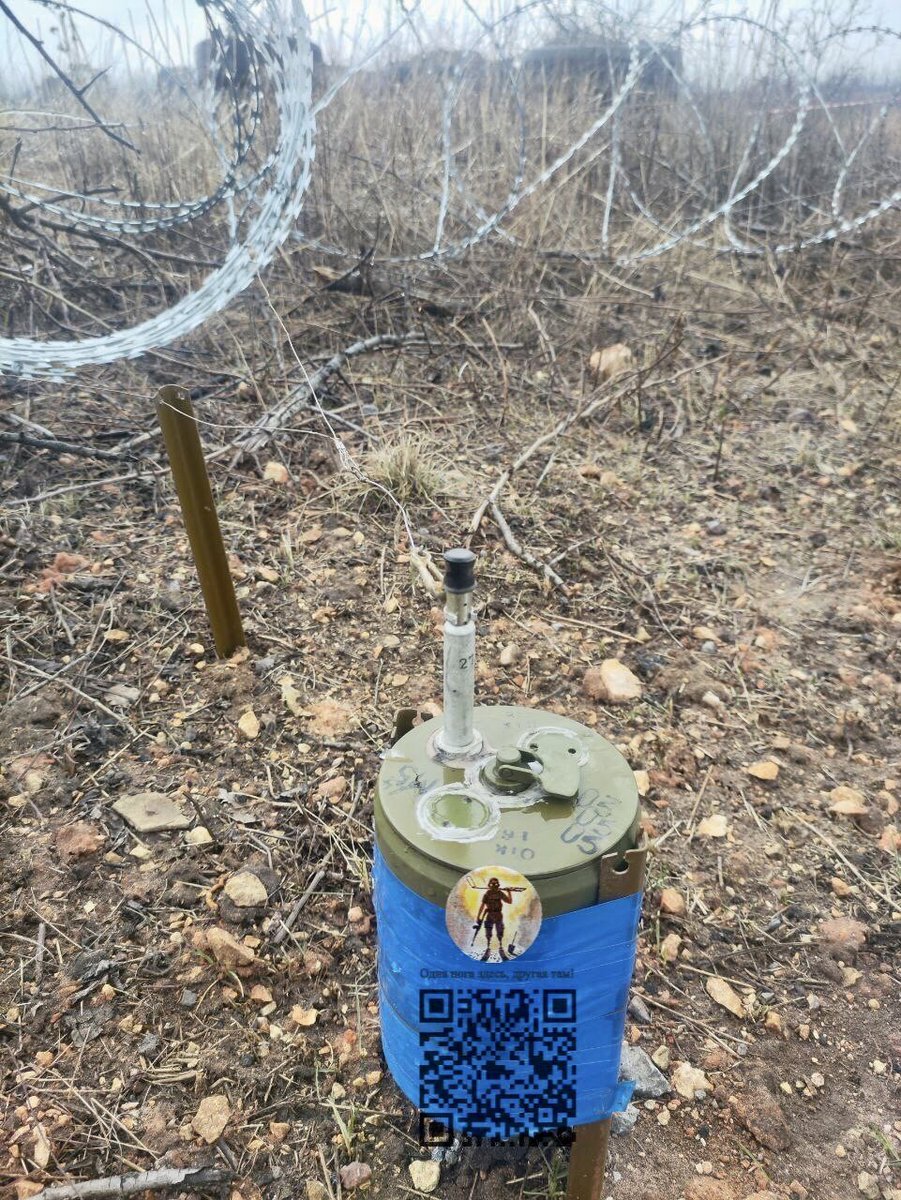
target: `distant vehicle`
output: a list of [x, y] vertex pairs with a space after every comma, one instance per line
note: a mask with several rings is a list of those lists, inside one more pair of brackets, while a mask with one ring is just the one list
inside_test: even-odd
[[393, 82], [405, 85], [418, 78], [446, 78], [457, 74], [466, 79], [481, 79], [486, 69], [486, 62], [482, 55], [474, 51], [432, 49], [415, 56], [390, 64], [386, 69], [386, 73]]
[[157, 76], [157, 88], [160, 93], [165, 95], [178, 90], [189, 90], [194, 87], [196, 80], [196, 72], [190, 67], [184, 66], [160, 67]]
[[[555, 44], [534, 48], [523, 55], [521, 69], [524, 78], [542, 79], [546, 85], [576, 86], [584, 81], [606, 95], [611, 95], [627, 76], [631, 60], [631, 49], [625, 41], [591, 41], [577, 44]], [[640, 72], [638, 86], [641, 90], [661, 94], [673, 94], [678, 88], [673, 72], [682, 74], [682, 52], [678, 45], [655, 46], [641, 41], [636, 48], [640, 58], [646, 61]]]
[[[234, 89], [240, 91], [246, 89], [251, 79], [252, 67], [252, 48], [247, 41], [234, 35], [230, 35], [219, 40], [208, 38], [196, 44], [194, 55], [197, 82], [202, 86], [212, 81], [214, 91], [222, 92]], [[310, 42], [314, 71], [323, 65], [322, 50], [316, 42]], [[291, 51], [296, 50], [296, 39], [289, 36], [288, 41]]]

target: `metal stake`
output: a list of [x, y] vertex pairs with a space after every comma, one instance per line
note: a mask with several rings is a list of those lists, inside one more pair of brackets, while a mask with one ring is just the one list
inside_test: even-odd
[[197, 571], [217, 653], [221, 657], [227, 657], [246, 642], [215, 507], [194, 413], [188, 393], [181, 388], [167, 384], [158, 391], [157, 411], [183, 516]]

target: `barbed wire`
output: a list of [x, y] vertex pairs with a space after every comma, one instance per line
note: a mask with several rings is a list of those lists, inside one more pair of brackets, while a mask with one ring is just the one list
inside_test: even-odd
[[[270, 156], [257, 172], [244, 181], [239, 180], [238, 173], [249, 157], [263, 108], [263, 79], [257, 59], [272, 57], [275, 47], [264, 41], [262, 48], [249, 55], [246, 102], [234, 107], [236, 139], [231, 153], [224, 161], [223, 179], [215, 190], [193, 200], [164, 202], [149, 198], [138, 201], [67, 190], [38, 181], [24, 180], [11, 174], [0, 181], [0, 192], [54, 215], [64, 218], [73, 229], [99, 229], [105, 232], [142, 235], [175, 227], [198, 219], [224, 200], [257, 186], [274, 168], [274, 156]], [[209, 0], [206, 12], [219, 11], [231, 33], [226, 36], [213, 24], [210, 29], [211, 38], [226, 61], [228, 39], [232, 37], [253, 48], [253, 33], [251, 27], [243, 31], [238, 19], [227, 0]], [[120, 208], [131, 214], [125, 219], [84, 211], [76, 212], [25, 189], [34, 188], [74, 201], [107, 209]], [[91, 17], [85, 10], [72, 8], [61, 0], [42, 0], [47, 6]], [[206, 89], [208, 104], [212, 107], [212, 85]], [[142, 214], [157, 212], [162, 214], [151, 218]], [[139, 46], [134, 38], [126, 38], [132, 45]], [[113, 28], [109, 22], [103, 21], [104, 27]], [[152, 61], [159, 63], [154, 55]]]
[[[747, 256], [782, 255], [798, 252], [857, 231], [895, 207], [901, 199], [901, 189], [894, 190], [853, 218], [837, 212], [838, 199], [853, 162], [870, 136], [901, 99], [900, 88], [880, 108], [868, 131], [851, 152], [845, 152], [833, 195], [833, 220], [826, 228], [791, 241], [754, 245], [730, 236], [729, 218], [735, 209], [775, 173], [782, 162], [796, 149], [813, 106], [811, 96], [825, 116], [840, 148], [845, 149], [832, 118], [831, 106], [818, 87], [814, 72], [818, 61], [828, 44], [864, 34], [901, 39], [901, 32], [882, 26], [857, 26], [834, 31], [808, 51], [807, 59], [777, 30], [745, 14], [717, 13], [697, 17], [680, 25], [674, 38], [676, 42], [699, 29], [724, 23], [747, 28], [774, 40], [794, 64], [798, 100], [791, 129], [775, 153], [744, 187], [734, 190], [742, 168], [736, 171], [730, 196], [685, 227], [643, 250], [610, 256], [605, 243], [600, 250], [579, 249], [574, 252], [586, 260], [605, 259], [621, 269], [662, 256], [722, 220], [733, 250]], [[497, 211], [482, 221], [477, 231], [454, 243], [437, 245], [417, 255], [395, 255], [381, 261], [397, 265], [458, 258], [499, 230], [504, 220], [576, 158], [577, 153], [611, 123], [615, 131], [610, 144], [612, 161], [604, 228], [608, 228], [617, 176], [634, 202], [635, 193], [619, 157], [615, 116], [637, 90], [643, 69], [654, 59], [672, 76], [697, 122], [703, 139], [710, 145], [709, 131], [688, 82], [667, 59], [666, 47], [647, 39], [645, 54], [637, 57], [637, 42], [630, 43], [629, 67], [626, 76], [601, 116], [579, 135], [557, 158], [528, 184], [517, 184]], [[645, 218], [657, 228], [663, 229], [667, 222], [654, 217], [645, 205], [635, 205]], [[742, 163], [750, 159], [754, 133], [746, 143]], [[446, 126], [454, 104], [446, 106]], [[446, 145], [449, 141], [446, 127], [442, 135]], [[442, 208], [446, 202], [446, 193], [442, 191]]]
[[[593, 87], [598, 113], [540, 168], [529, 174], [529, 110], [535, 96], [535, 74], [504, 58], [502, 37], [537, 4], [536, 0], [492, 21], [479, 17], [479, 34], [449, 69], [424, 78], [442, 92], [432, 231], [424, 248], [370, 258], [383, 266], [447, 265], [495, 239], [527, 248], [531, 245], [516, 229], [514, 217], [554, 182], [588, 169], [606, 169], [595, 243], [557, 246], [554, 250], [624, 270], [665, 256], [684, 243], [708, 248], [713, 253], [781, 257], [858, 233], [901, 204], [895, 158], [895, 178], [881, 179], [867, 155], [899, 106], [899, 90], [869, 102], [874, 111], [857, 134], [840, 129], [842, 110], [865, 102], [829, 98], [819, 73], [830, 54], [860, 38], [898, 41], [901, 32], [877, 24], [842, 27], [802, 47], [774, 24], [726, 11], [706, 11], [684, 22], [664, 41], [631, 36], [626, 62], [615, 62], [608, 43], [606, 74], [596, 66]], [[38, 181], [10, 169], [0, 180], [0, 204], [11, 214], [36, 210], [65, 229], [140, 239], [198, 225], [225, 205], [229, 242], [221, 264], [194, 290], [138, 325], [72, 340], [0, 336], [0, 369], [23, 376], [60, 375], [79, 367], [138, 356], [184, 336], [223, 309], [265, 269], [290, 236], [325, 255], [357, 260], [360, 250], [303, 234], [296, 226], [312, 175], [316, 121], [346, 88], [386, 77], [378, 61], [400, 27], [394, 29], [313, 101], [313, 58], [308, 25], [300, 0], [207, 0], [210, 35], [219, 61], [227, 64], [236, 44], [247, 48], [247, 76], [239, 83], [226, 68], [227, 89], [207, 78], [202, 97], [221, 176], [215, 188], [187, 199], [129, 198]], [[671, 50], [722, 28], [747, 39], [757, 62], [772, 67], [729, 162], [719, 162], [703, 75], [692, 78]], [[467, 176], [455, 148], [466, 141], [465, 98], [482, 85], [486, 61], [516, 129], [512, 173], [505, 197], [491, 205]], [[636, 174], [647, 157], [641, 138], [629, 130], [656, 107], [658, 122], [668, 106], [689, 118], [680, 132], [701, 142], [704, 171], [658, 158], [652, 165], [670, 176], [669, 211], [661, 212]], [[779, 179], [784, 167], [797, 161], [816, 116], [824, 120], [828, 139], [817, 144], [817, 169], [835, 176], [809, 193]], [[793, 105], [768, 106], [775, 80], [796, 96]], [[277, 130], [271, 150], [261, 145], [269, 111], [276, 112]], [[756, 200], [758, 213], [770, 213], [767, 227], [754, 229], [749, 205]], [[765, 198], [765, 188], [784, 188], [783, 200]], [[658, 75], [656, 96], [644, 81], [654, 68]], [[813, 203], [827, 190], [828, 212]], [[414, 7], [403, 20], [413, 28], [418, 14]], [[777, 124], [789, 118], [788, 128], [777, 135]], [[420, 166], [410, 163], [410, 185]], [[547, 74], [553, 75], [553, 46]]]
[[[252, 50], [272, 82], [274, 103], [278, 116], [278, 135], [274, 151], [241, 190], [236, 186], [231, 172], [212, 194], [175, 213], [134, 222], [96, 217], [87, 222], [84, 212], [75, 216], [53, 203], [30, 197], [34, 206], [69, 219], [74, 229], [93, 223], [105, 232], [137, 234], [161, 231], [171, 223], [189, 221], [242, 190], [258, 196], [258, 209], [241, 241], [233, 242], [219, 267], [197, 289], [153, 317], [129, 329], [75, 341], [0, 338], [0, 368], [20, 376], [60, 376], [77, 367], [136, 357], [188, 334], [225, 307], [264, 270], [297, 221], [310, 179], [314, 150], [314, 121], [312, 113], [312, 52], [306, 15], [299, 0], [264, 0], [262, 17], [241, 0], [208, 0]], [[253, 110], [262, 105], [262, 78], [256, 73], [252, 82]], [[251, 143], [241, 144], [234, 163], [246, 161]], [[97, 197], [78, 193], [78, 200], [89, 203]], [[171, 211], [171, 204], [156, 206]]]

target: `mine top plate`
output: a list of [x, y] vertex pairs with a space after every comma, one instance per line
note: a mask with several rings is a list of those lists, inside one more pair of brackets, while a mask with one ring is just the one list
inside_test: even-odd
[[484, 743], [479, 755], [466, 761], [443, 761], [434, 736], [443, 728], [441, 716], [411, 730], [387, 752], [378, 780], [378, 795], [384, 817], [411, 851], [463, 872], [494, 863], [509, 866], [534, 879], [580, 869], [616, 847], [636, 822], [639, 800], [634, 774], [624, 756], [604, 737], [575, 720], [545, 711], [512, 706], [476, 707], [473, 722]]

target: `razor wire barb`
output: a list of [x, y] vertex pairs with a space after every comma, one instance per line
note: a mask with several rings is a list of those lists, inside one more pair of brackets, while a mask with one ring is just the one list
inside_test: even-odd
[[[417, 180], [420, 164], [410, 163], [406, 186], [434, 207], [434, 221], [420, 248], [379, 255], [373, 246], [370, 265], [426, 269], [445, 266], [493, 240], [631, 270], [688, 243], [718, 254], [785, 257], [857, 233], [901, 205], [901, 154], [871, 178], [874, 145], [898, 114], [899, 90], [850, 104], [830, 96], [822, 65], [858, 38], [897, 43], [901, 32], [881, 26], [852, 25], [802, 43], [774, 24], [708, 6], [661, 39], [630, 37], [618, 79], [611, 60], [606, 83], [596, 82], [591, 116], [536, 166], [530, 161], [536, 80], [504, 51], [517, 22], [547, 6], [533, 0], [492, 21], [465, 4], [479, 31], [448, 71], [434, 73], [429, 85], [441, 90], [431, 185]], [[135, 357], [184, 337], [227, 306], [270, 264], [279, 247], [290, 237], [324, 255], [356, 261], [360, 254], [330, 237], [310, 238], [297, 225], [313, 171], [316, 122], [348, 87], [383, 87], [391, 68], [380, 65], [399, 29], [411, 30], [422, 45], [417, 7], [406, 10], [402, 21], [313, 99], [313, 53], [301, 0], [206, 0], [210, 41], [226, 82], [207, 78], [199, 96], [182, 86], [184, 100], [204, 122], [218, 163], [219, 180], [206, 194], [163, 198], [62, 185], [18, 167], [18, 147], [0, 178], [0, 205], [21, 243], [34, 234], [36, 216], [51, 231], [114, 239], [139, 239], [127, 247], [135, 253], [173, 231], [206, 229], [224, 209], [228, 240], [219, 264], [195, 289], [133, 326], [72, 339], [0, 336], [0, 369], [23, 376], [59, 376], [77, 367]], [[745, 41], [755, 64], [768, 64], [772, 79], [758, 90], [757, 106], [726, 162], [718, 161], [715, 113], [702, 73], [691, 74], [668, 50], [694, 46], [721, 30]], [[589, 169], [605, 169], [595, 241], [551, 247], [532, 244], [518, 231], [515, 218], [538, 196]], [[460, 150], [477, 132], [467, 126], [466, 96], [478, 88], [487, 62], [510, 117], [512, 164], [502, 200], [480, 194], [477, 171], [468, 172]], [[688, 143], [682, 160], [659, 153], [652, 159], [643, 142], [650, 116], [668, 105], [677, 107], [700, 149], [700, 170]], [[792, 180], [793, 163], [815, 144], [817, 166], [834, 174], [807, 194]], [[865, 110], [863, 130], [842, 129], [842, 112], [855, 104]], [[643, 166], [666, 173], [667, 186], [652, 197]], [[126, 46], [163, 68], [159, 57], [116, 29]], [[667, 82], [656, 94], [643, 82], [655, 65]], [[243, 80], [229, 60], [238, 45], [247, 53]], [[91, 16], [61, 0], [39, 0], [44, 7]], [[74, 272], [71, 251], [59, 249], [58, 271]], [[21, 267], [10, 276], [27, 289], [27, 271]], [[773, 108], [772, 101], [791, 92], [793, 101]], [[32, 283], [38, 294], [56, 294], [44, 284]]]

